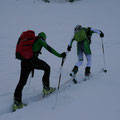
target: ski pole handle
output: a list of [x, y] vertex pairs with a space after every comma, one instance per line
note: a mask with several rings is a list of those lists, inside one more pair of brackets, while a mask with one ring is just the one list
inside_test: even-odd
[[66, 57], [64, 58], [62, 58], [61, 66], [63, 66], [63, 65], [65, 61], [69, 51], [66, 51], [68, 52], [64, 52], [66, 53]]

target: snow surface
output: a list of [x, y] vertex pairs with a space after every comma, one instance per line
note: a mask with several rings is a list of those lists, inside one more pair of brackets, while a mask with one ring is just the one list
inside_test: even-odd
[[[57, 2], [57, 0], [53, 0], [50, 4], [45, 3], [39, 0], [0, 0], [0, 67], [0, 120], [66, 120], [120, 120], [120, 82], [119, 75], [120, 67], [119, 63], [120, 59], [120, 43], [119, 39], [120, 25], [120, 0], [81, 0], [73, 3], [73, 4], [61, 0], [61, 2]], [[17, 40], [21, 32], [30, 29], [35, 30], [36, 35], [40, 32], [44, 31], [47, 35], [47, 43], [60, 52], [66, 51], [66, 47], [70, 40], [73, 35], [73, 29], [76, 24], [80, 24], [84, 26], [89, 26], [103, 31], [105, 35], [104, 39], [105, 55], [106, 64], [108, 72], [106, 74], [102, 73], [99, 73], [88, 81], [76, 85], [72, 85], [60, 90], [59, 94], [54, 94], [50, 96], [46, 99], [40, 101], [40, 97], [42, 89], [42, 79], [43, 71], [35, 71], [35, 77], [28, 82], [23, 91], [23, 102], [29, 104], [28, 106], [23, 109], [17, 111], [11, 114], [11, 108], [13, 101], [13, 96], [14, 90], [19, 80], [20, 68], [20, 61], [15, 59], [15, 49]], [[94, 34], [92, 38], [92, 43], [91, 47], [93, 55], [92, 60], [92, 72], [93, 74], [100, 70], [104, 66], [103, 61], [102, 47], [101, 43], [101, 39], [98, 34]], [[51, 77], [50, 75], [51, 86], [57, 87], [60, 67], [61, 59], [51, 54], [43, 48], [42, 53], [39, 57], [47, 62], [51, 67]], [[62, 75], [61, 84], [69, 79], [69, 73], [73, 67], [77, 60], [76, 49], [76, 44], [74, 41], [72, 51], [68, 55], [64, 65]], [[80, 81], [84, 74], [84, 70], [86, 63], [86, 59], [83, 64], [79, 69], [79, 73], [77, 75], [77, 79]]]

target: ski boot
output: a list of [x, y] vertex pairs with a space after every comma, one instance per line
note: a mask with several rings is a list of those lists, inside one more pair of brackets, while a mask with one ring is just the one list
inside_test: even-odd
[[91, 67], [86, 67], [85, 70], [85, 76], [90, 76], [91, 75], [90, 68]]
[[84, 81], [88, 80], [91, 76], [90, 67], [86, 67], [85, 70], [85, 77]]
[[56, 89], [57, 88], [48, 87], [44, 87], [43, 90], [43, 97], [48, 95], [55, 91]]
[[76, 75], [78, 71], [78, 67], [76, 66], [75, 65], [72, 71], [71, 71], [70, 75], [73, 79], [73, 81], [76, 85], [77, 82], [75, 78]]
[[71, 77], [75, 76], [75, 75], [78, 71], [78, 67], [76, 66], [74, 66], [74, 67], [70, 74]]
[[17, 110], [17, 109], [21, 109], [25, 106], [27, 106], [27, 104], [23, 104], [22, 102], [14, 101], [13, 108], [12, 107], [13, 111], [13, 112]]

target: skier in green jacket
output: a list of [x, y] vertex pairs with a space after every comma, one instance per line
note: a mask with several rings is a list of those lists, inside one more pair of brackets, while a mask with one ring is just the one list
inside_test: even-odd
[[23, 60], [21, 62], [21, 70], [20, 79], [15, 90], [14, 94], [14, 98], [13, 111], [16, 111], [14, 110], [19, 109], [26, 105], [22, 103], [22, 92], [23, 88], [25, 85], [27, 81], [29, 75], [31, 71], [35, 70], [33, 69], [43, 70], [44, 72], [43, 79], [42, 77], [43, 89], [43, 95], [47, 95], [55, 91], [56, 88], [54, 88], [50, 87], [50, 81], [49, 83], [50, 74], [50, 66], [44, 61], [38, 58], [38, 56], [41, 52], [42, 47], [43, 47], [51, 53], [55, 55], [60, 58], [64, 58], [66, 57], [66, 53], [64, 52], [60, 54], [61, 53], [59, 53], [47, 44], [46, 39], [46, 34], [44, 32], [40, 32], [42, 33], [39, 33], [35, 40], [35, 41], [32, 48], [33, 52], [33, 57], [31, 59]]
[[78, 71], [79, 65], [80, 67], [83, 62], [83, 54], [85, 54], [87, 60], [87, 64], [85, 70], [85, 76], [90, 76], [91, 72], [90, 73], [91, 63], [91, 56], [92, 58], [90, 46], [92, 34], [95, 33], [99, 34], [102, 39], [104, 36], [103, 32], [100, 30], [95, 29], [88, 27], [83, 27], [80, 25], [76, 25], [76, 27], [74, 29], [74, 35], [69, 44], [68, 45], [67, 50], [70, 51], [71, 51], [73, 41], [76, 41], [77, 43], [77, 52], [78, 60], [76, 64], [74, 66], [70, 74], [70, 76], [75, 76]]

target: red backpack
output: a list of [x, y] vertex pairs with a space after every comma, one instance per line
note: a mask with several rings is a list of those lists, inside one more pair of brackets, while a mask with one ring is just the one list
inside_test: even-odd
[[31, 30], [26, 30], [28, 31], [24, 31], [23, 34], [22, 32], [17, 43], [16, 48], [16, 58], [20, 60], [23, 60], [32, 58], [33, 54], [32, 47], [35, 40], [35, 32]]

